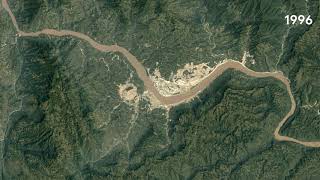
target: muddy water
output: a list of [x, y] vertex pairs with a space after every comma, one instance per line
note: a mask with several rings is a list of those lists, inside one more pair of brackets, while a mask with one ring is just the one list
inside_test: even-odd
[[287, 136], [283, 136], [279, 134], [281, 128], [284, 124], [293, 114], [296, 108], [296, 103], [291, 91], [290, 82], [283, 74], [282, 72], [256, 72], [247, 68], [242, 63], [235, 61], [229, 60], [217, 65], [210, 75], [189, 91], [183, 94], [175, 95], [169, 97], [161, 95], [148, 75], [143, 65], [139, 62], [137, 58], [126, 49], [117, 45], [104, 45], [97, 42], [88, 36], [84, 34], [77, 32], [66, 30], [62, 30], [60, 31], [52, 29], [46, 29], [36, 32], [24, 32], [20, 30], [15, 17], [12, 12], [8, 4], [7, 0], [2, 0], [2, 4], [3, 8], [7, 11], [16, 29], [19, 36], [26, 37], [37, 37], [41, 35], [46, 35], [60, 37], [69, 36], [77, 38], [87, 42], [93, 47], [98, 50], [104, 52], [117, 52], [123, 54], [136, 71], [139, 78], [144, 82], [144, 86], [145, 90], [154, 95], [160, 102], [164, 106], [171, 107], [182, 103], [191, 100], [211, 84], [212, 80], [213, 81], [228, 69], [232, 69], [237, 70], [246, 74], [246, 75], [258, 78], [271, 77], [276, 79], [282, 82], [286, 86], [291, 102], [291, 109], [281, 121], [276, 128], [274, 132], [275, 139], [281, 141], [285, 141], [294, 142], [305, 146], [312, 147], [320, 147], [320, 142], [307, 142], [298, 140]]

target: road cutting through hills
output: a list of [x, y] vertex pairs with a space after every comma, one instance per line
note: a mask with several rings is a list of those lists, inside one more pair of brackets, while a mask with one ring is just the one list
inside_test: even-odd
[[256, 72], [248, 68], [242, 63], [232, 60], [227, 60], [217, 65], [213, 71], [205, 78], [195, 86], [187, 92], [181, 94], [169, 96], [164, 96], [160, 94], [154, 83], [148, 75], [147, 71], [137, 58], [126, 49], [120, 46], [116, 45], [104, 45], [97, 42], [88, 36], [82, 33], [73, 31], [65, 30], [44, 29], [40, 31], [34, 32], [25, 32], [19, 29], [19, 27], [15, 17], [10, 8], [7, 0], [2, 0], [2, 7], [6, 10], [10, 17], [13, 24], [16, 29], [18, 36], [23, 37], [38, 37], [41, 35], [45, 35], [59, 37], [74, 37], [90, 44], [91, 46], [99, 51], [106, 52], [116, 52], [120, 53], [126, 57], [126, 58], [135, 70], [139, 78], [144, 82], [144, 86], [145, 90], [152, 94], [162, 105], [168, 107], [172, 107], [191, 100], [210, 85], [213, 81], [227, 70], [232, 69], [237, 70], [249, 76], [257, 78], [263, 78], [270, 77], [276, 79], [280, 81], [285, 85], [291, 101], [291, 106], [290, 110], [286, 115], [280, 122], [276, 128], [274, 132], [274, 136], [276, 140], [280, 141], [284, 141], [297, 143], [309, 147], [320, 147], [320, 142], [312, 142], [302, 141], [295, 139], [291, 137], [285, 136], [280, 135], [281, 128], [290, 117], [294, 114], [296, 107], [296, 103], [291, 90], [290, 83], [289, 79], [284, 76], [282, 72]]

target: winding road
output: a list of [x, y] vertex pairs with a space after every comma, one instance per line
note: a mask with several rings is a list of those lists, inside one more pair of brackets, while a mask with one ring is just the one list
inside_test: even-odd
[[69, 36], [74, 37], [87, 42], [94, 48], [100, 51], [105, 52], [118, 52], [124, 55], [136, 71], [139, 78], [144, 82], [144, 86], [145, 90], [153, 94], [159, 101], [162, 105], [167, 106], [174, 106], [192, 99], [209, 86], [212, 81], [213, 81], [228, 69], [232, 69], [240, 71], [246, 74], [246, 75], [258, 78], [271, 77], [276, 79], [282, 82], [286, 86], [291, 102], [291, 106], [290, 110], [286, 115], [280, 122], [276, 128], [274, 132], [274, 136], [276, 140], [280, 141], [284, 141], [297, 143], [309, 147], [320, 147], [320, 142], [310, 142], [302, 141], [295, 139], [291, 137], [285, 136], [280, 135], [280, 129], [290, 117], [294, 114], [296, 107], [296, 103], [291, 90], [290, 83], [289, 79], [284, 76], [282, 72], [256, 72], [247, 68], [245, 65], [237, 61], [229, 60], [217, 65], [215, 69], [202, 81], [194, 87], [189, 91], [185, 93], [177, 95], [169, 96], [170, 97], [161, 95], [148, 75], [143, 65], [139, 62], [137, 58], [126, 49], [117, 45], [104, 45], [97, 42], [88, 36], [84, 34], [77, 32], [66, 30], [62, 30], [60, 31], [52, 29], [46, 29], [36, 32], [25, 32], [19, 29], [17, 21], [8, 4], [7, 0], [2, 0], [2, 7], [6, 10], [10, 17], [12, 22], [16, 29], [18, 36], [25, 37], [37, 37], [41, 35], [47, 35], [59, 37]]

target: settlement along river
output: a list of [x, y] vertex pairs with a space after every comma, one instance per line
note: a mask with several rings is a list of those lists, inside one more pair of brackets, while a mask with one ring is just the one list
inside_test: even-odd
[[286, 115], [280, 122], [276, 128], [274, 132], [275, 139], [279, 141], [285, 141], [297, 143], [309, 147], [320, 147], [320, 142], [311, 142], [301, 141], [287, 136], [283, 136], [279, 134], [281, 128], [290, 117], [294, 114], [296, 107], [296, 103], [291, 91], [290, 82], [283, 74], [282, 72], [256, 72], [247, 68], [245, 65], [237, 61], [228, 60], [216, 66], [216, 68], [203, 80], [189, 91], [185, 93], [177, 95], [169, 96], [165, 96], [161, 95], [148, 75], [143, 65], [139, 62], [137, 58], [126, 49], [117, 45], [104, 45], [97, 42], [88, 36], [84, 34], [77, 32], [66, 30], [62, 30], [46, 29], [36, 32], [24, 32], [20, 30], [15, 17], [10, 8], [8, 4], [7, 0], [2, 0], [2, 6], [8, 13], [14, 26], [16, 29], [18, 36], [23, 37], [37, 37], [41, 35], [46, 35], [60, 37], [69, 36], [77, 38], [87, 42], [94, 48], [100, 51], [105, 52], [118, 52], [124, 55], [136, 71], [139, 78], [144, 82], [144, 86], [145, 90], [155, 96], [163, 106], [174, 106], [179, 104], [190, 100], [196, 96], [211, 84], [212, 80], [213, 81], [228, 69], [232, 69], [237, 70], [249, 76], [259, 78], [271, 77], [276, 79], [280, 81], [285, 85], [291, 101], [291, 106], [290, 110]]

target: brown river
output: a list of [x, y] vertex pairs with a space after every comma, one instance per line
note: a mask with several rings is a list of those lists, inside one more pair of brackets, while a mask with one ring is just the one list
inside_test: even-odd
[[280, 81], [286, 86], [289, 95], [291, 100], [291, 106], [290, 110], [286, 115], [280, 122], [276, 128], [274, 132], [274, 136], [276, 140], [281, 141], [285, 141], [297, 143], [309, 147], [320, 147], [320, 142], [313, 142], [301, 141], [287, 136], [283, 136], [279, 134], [281, 128], [290, 117], [294, 114], [296, 107], [296, 103], [291, 91], [290, 82], [283, 74], [282, 72], [256, 72], [248, 68], [243, 64], [237, 61], [229, 60], [217, 65], [215, 69], [203, 80], [189, 91], [185, 93], [171, 96], [165, 96], [161, 95], [148, 75], [144, 67], [137, 58], [126, 49], [117, 45], [104, 45], [97, 42], [88, 36], [82, 33], [66, 30], [43, 29], [43, 30], [35, 32], [25, 32], [19, 29], [19, 27], [15, 17], [10, 8], [7, 0], [2, 0], [2, 8], [4, 8], [9, 15], [13, 24], [16, 29], [18, 36], [25, 37], [37, 37], [41, 35], [46, 35], [59, 37], [63, 37], [67, 36], [76, 38], [86, 42], [90, 44], [94, 48], [99, 51], [106, 52], [117, 52], [123, 54], [135, 70], [139, 78], [144, 82], [144, 86], [145, 90], [155, 96], [163, 106], [171, 107], [182, 103], [191, 100], [206, 88], [218, 77], [228, 69], [232, 69], [237, 70], [249, 76], [258, 78], [271, 77]]

